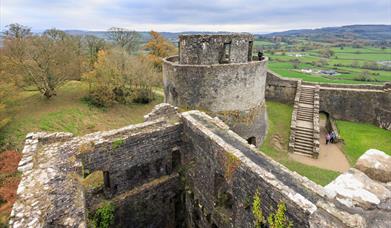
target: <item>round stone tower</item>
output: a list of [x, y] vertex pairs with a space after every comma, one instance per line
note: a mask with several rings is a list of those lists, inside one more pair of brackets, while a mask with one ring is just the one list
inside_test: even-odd
[[251, 34], [241, 34], [185, 35], [179, 36], [179, 55], [166, 58], [163, 63], [164, 93], [166, 102], [184, 109], [198, 109], [204, 111], [213, 116], [217, 116], [229, 125], [231, 129], [251, 143], [256, 145], [262, 142], [265, 135], [267, 124], [267, 117], [265, 103], [266, 59], [260, 61], [252, 56], [253, 38]]

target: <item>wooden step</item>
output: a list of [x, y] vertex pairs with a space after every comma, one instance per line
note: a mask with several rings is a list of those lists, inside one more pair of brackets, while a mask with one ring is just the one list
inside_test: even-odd
[[313, 112], [308, 112], [299, 110], [298, 115], [302, 115], [306, 116], [313, 117]]
[[296, 132], [296, 138], [311, 138], [312, 139], [314, 137], [312, 132], [310, 133], [302, 133]]
[[312, 131], [310, 132], [296, 132], [296, 136], [306, 138], [311, 138], [311, 140], [314, 136], [313, 132]]
[[313, 113], [303, 112], [299, 112], [297, 116], [301, 116], [313, 118]]
[[302, 118], [298, 117], [297, 120], [305, 122], [307, 122], [311, 123], [312, 122], [312, 118], [306, 118], [300, 117]]
[[305, 151], [309, 151], [309, 153], [312, 153], [313, 149], [313, 146], [304, 146], [295, 144], [294, 147], [295, 149]]
[[297, 117], [300, 117], [313, 119], [313, 115], [312, 114], [308, 114], [307, 113], [303, 114], [298, 114]]
[[313, 134], [313, 129], [296, 129], [296, 133], [309, 134]]
[[309, 120], [312, 121], [313, 117], [312, 115], [298, 115], [297, 118], [311, 119]]
[[306, 145], [300, 144], [295, 142], [294, 147], [295, 148], [299, 149], [312, 151], [313, 149], [313, 145]]
[[311, 157], [312, 157], [312, 152], [311, 154], [305, 151], [295, 150], [294, 149], [294, 153], [297, 154], [304, 156]]
[[295, 145], [295, 147], [310, 148], [310, 149], [313, 148], [313, 142], [312, 144], [299, 142], [300, 141], [295, 141], [294, 147]]
[[302, 144], [313, 145], [313, 138], [311, 137], [296, 137], [295, 139], [295, 143], [297, 142]]
[[297, 126], [297, 130], [308, 130], [313, 131], [313, 129], [311, 126], [310, 128], [302, 126]]
[[313, 134], [297, 134], [296, 133], [295, 138], [305, 140], [309, 139], [313, 139]]

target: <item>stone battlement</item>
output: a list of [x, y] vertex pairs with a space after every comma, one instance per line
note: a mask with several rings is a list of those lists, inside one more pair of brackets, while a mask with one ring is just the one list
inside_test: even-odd
[[[33, 133], [28, 135], [19, 168], [22, 173], [22, 179], [17, 192], [17, 198], [12, 211], [10, 222], [11, 227], [42, 227], [46, 226], [85, 227], [91, 222], [91, 214], [99, 208], [103, 202], [110, 202], [115, 205], [114, 226], [119, 227], [131, 226], [138, 227], [252, 227], [255, 219], [251, 209], [252, 200], [256, 191], [259, 191], [262, 202], [261, 209], [266, 216], [275, 210], [280, 202], [284, 202], [287, 208], [287, 216], [296, 227], [366, 227], [373, 219], [387, 225], [391, 222], [386, 219], [387, 205], [391, 197], [385, 192], [378, 202], [373, 202], [380, 218], [359, 203], [349, 207], [333, 199], [337, 194], [316, 184], [281, 165], [265, 155], [235, 133], [218, 118], [213, 118], [200, 111], [190, 111], [179, 114], [174, 107], [167, 104], [160, 104], [146, 118], [147, 122], [105, 132], [99, 132], [80, 137], [74, 137], [68, 133]], [[102, 180], [87, 184], [86, 180], [98, 172]], [[362, 170], [370, 170], [370, 177], [377, 178], [377, 172], [364, 163]]]

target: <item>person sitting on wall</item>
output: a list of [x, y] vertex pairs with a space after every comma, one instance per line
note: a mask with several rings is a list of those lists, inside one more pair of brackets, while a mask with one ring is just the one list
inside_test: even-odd
[[258, 52], [258, 57], [259, 61], [262, 61], [264, 59], [263, 54], [263, 52], [259, 51]]

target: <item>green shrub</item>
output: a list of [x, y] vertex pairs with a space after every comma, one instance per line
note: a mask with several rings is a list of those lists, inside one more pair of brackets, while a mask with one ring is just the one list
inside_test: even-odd
[[104, 202], [101, 207], [96, 210], [93, 220], [94, 226], [97, 228], [107, 228], [111, 227], [114, 223], [114, 217], [115, 207], [113, 203], [109, 202]]
[[286, 207], [284, 203], [282, 202], [278, 204], [278, 208], [276, 212], [275, 213], [271, 213], [268, 218], [268, 223], [270, 228], [288, 228], [293, 227], [293, 223], [287, 219], [287, 218], [285, 215]]
[[252, 212], [254, 216], [255, 220], [254, 222], [254, 226], [257, 228], [263, 227], [265, 224], [264, 218], [261, 205], [261, 200], [258, 189], [255, 194], [253, 199]]
[[112, 142], [112, 149], [117, 149], [118, 148], [125, 143], [124, 139], [118, 139]]
[[132, 98], [133, 96], [133, 102], [137, 103], [146, 104], [154, 100], [154, 92], [153, 94], [152, 88], [148, 87], [144, 87], [146, 88], [139, 88], [135, 89]]
[[112, 105], [117, 102], [124, 104], [128, 104], [132, 102], [141, 103], [145, 104], [150, 102], [155, 99], [152, 88], [160, 83], [161, 79], [158, 73], [151, 63], [139, 56], [131, 56], [123, 50], [116, 48], [105, 50], [98, 51], [98, 58], [93, 70], [84, 74], [83, 75], [83, 79], [89, 83], [89, 99], [90, 103], [99, 107], [107, 107]]
[[103, 86], [98, 86], [92, 90], [91, 89], [90, 93], [86, 99], [88, 103], [98, 107], [108, 107], [113, 105], [115, 100], [115, 95], [113, 91], [112, 91], [110, 87], [101, 85]]

